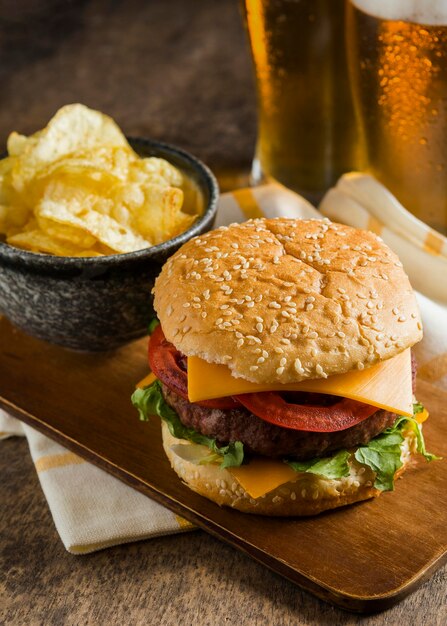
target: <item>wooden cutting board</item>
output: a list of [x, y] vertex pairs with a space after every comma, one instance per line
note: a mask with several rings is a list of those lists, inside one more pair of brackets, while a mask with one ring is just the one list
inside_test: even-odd
[[[159, 419], [146, 424], [139, 421], [129, 399], [135, 383], [147, 374], [145, 339], [112, 353], [92, 354], [72, 352], [28, 337], [0, 318], [0, 405], [8, 411], [90, 461], [219, 538], [229, 543], [315, 595], [336, 605], [359, 613], [389, 608], [415, 589], [447, 559], [447, 461], [420, 463], [399, 480], [394, 493], [386, 493], [377, 499], [311, 518], [279, 519], [247, 515], [218, 506], [186, 488], [170, 468], [161, 446]], [[431, 417], [424, 429], [429, 450], [447, 456], [444, 443], [447, 439], [447, 394], [421, 381], [418, 387], [418, 397], [430, 409]]]

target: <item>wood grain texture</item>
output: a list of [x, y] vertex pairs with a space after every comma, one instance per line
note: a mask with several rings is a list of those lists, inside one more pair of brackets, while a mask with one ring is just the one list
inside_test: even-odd
[[114, 547], [101, 552], [80, 557], [65, 552], [53, 524], [24, 440], [16, 438], [1, 443], [0, 464], [3, 478], [0, 482], [0, 501], [7, 504], [0, 517], [0, 528], [3, 574], [0, 580], [0, 623], [12, 626], [44, 624], [58, 626], [111, 624], [124, 625], [156, 624], [162, 626], [192, 625], [197, 626], [356, 626], [444, 626], [447, 620], [446, 591], [447, 567], [439, 571], [426, 584], [387, 612], [367, 617], [349, 614], [309, 595], [293, 584], [206, 533], [199, 531]]
[[[129, 400], [135, 381], [141, 379], [146, 372], [146, 339], [136, 342], [111, 354], [83, 354], [69, 351], [29, 338], [2, 319], [0, 323], [0, 403], [11, 412], [137, 489], [148, 495], [321, 598], [348, 609], [362, 612], [387, 608], [404, 597], [441, 565], [447, 550], [447, 494], [445, 488], [447, 463], [419, 464], [398, 483], [394, 494], [384, 494], [379, 499], [335, 511], [315, 518], [282, 520], [250, 516], [220, 507], [188, 490], [171, 470], [161, 447], [159, 421], [139, 422]], [[447, 437], [447, 414], [444, 407], [445, 395], [425, 383], [420, 385], [419, 395], [427, 404], [433, 415], [426, 428], [427, 444], [436, 452], [441, 452], [441, 441]], [[29, 363], [39, 363], [39, 368], [30, 368]], [[435, 512], [429, 520], [426, 511]]]

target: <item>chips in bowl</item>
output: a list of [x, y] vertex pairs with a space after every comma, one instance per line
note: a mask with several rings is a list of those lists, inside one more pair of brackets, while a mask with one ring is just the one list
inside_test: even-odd
[[31, 251], [64, 256], [97, 256], [131, 252], [152, 246], [172, 238], [189, 228], [203, 208], [200, 203], [185, 207], [185, 194], [191, 195], [191, 181], [169, 162], [157, 157], [142, 158], [135, 153], [117, 125], [110, 117], [79, 104], [72, 104], [61, 108], [44, 129], [28, 137], [13, 132], [7, 140], [8, 156], [0, 161], [0, 234], [8, 244]]

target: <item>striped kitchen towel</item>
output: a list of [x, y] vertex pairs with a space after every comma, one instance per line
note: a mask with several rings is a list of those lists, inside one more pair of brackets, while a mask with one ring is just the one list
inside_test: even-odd
[[[0, 411], [0, 437], [19, 435], [26, 436], [39, 479], [60, 536], [67, 550], [76, 554], [86, 553], [117, 544], [194, 529], [193, 525], [37, 432]], [[447, 389], [447, 264], [445, 239], [414, 220], [403, 208], [397, 208], [396, 217], [392, 212], [397, 206], [396, 202], [385, 189], [369, 177], [349, 174], [350, 178], [343, 177], [337, 187], [326, 195], [320, 208], [325, 216], [357, 227], [368, 228], [379, 234], [401, 257], [412, 282], [422, 292], [418, 296], [425, 328], [424, 340], [418, 345], [419, 376]], [[251, 189], [244, 189], [221, 195], [216, 226], [225, 225], [255, 217], [323, 218], [321, 214], [304, 199], [278, 184], [271, 184]], [[368, 184], [374, 186], [374, 197], [368, 189]]]

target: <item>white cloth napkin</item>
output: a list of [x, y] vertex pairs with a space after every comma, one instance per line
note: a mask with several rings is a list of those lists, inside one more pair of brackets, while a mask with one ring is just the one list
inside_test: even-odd
[[[83, 554], [117, 544], [193, 529], [193, 525], [29, 427], [0, 411], [0, 439], [15, 435], [26, 436], [34, 464], [58, 532], [67, 550], [76, 554]], [[425, 336], [418, 348], [419, 376], [447, 389], [447, 280], [446, 243], [444, 238], [423, 226], [423, 230], [384, 188], [377, 188], [375, 181], [363, 175], [350, 175], [351, 179], [343, 177], [335, 189], [330, 191], [323, 200], [321, 207], [323, 214], [334, 220], [379, 232], [388, 244], [400, 255], [411, 280], [426, 296], [419, 294], [418, 298], [425, 327]], [[277, 184], [270, 184], [252, 189], [242, 189], [221, 196], [217, 217], [216, 226], [225, 225], [255, 217], [323, 218], [321, 214], [303, 198]], [[371, 191], [371, 180], [374, 187], [374, 196]], [[430, 279], [437, 272], [435, 280]], [[435, 297], [439, 303], [431, 301]]]

